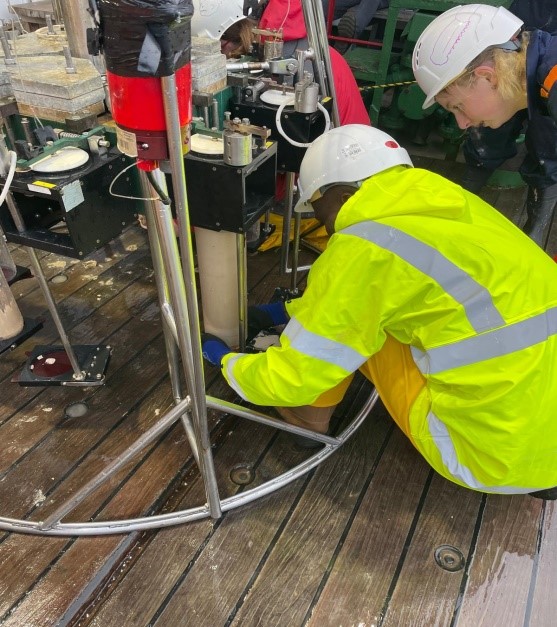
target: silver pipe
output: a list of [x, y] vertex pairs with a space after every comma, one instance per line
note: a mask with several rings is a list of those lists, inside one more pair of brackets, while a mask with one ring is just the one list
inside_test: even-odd
[[226, 62], [226, 68], [228, 72], [235, 71], [241, 71], [248, 70], [252, 71], [261, 70], [269, 70], [270, 66], [269, 62]]
[[297, 278], [299, 257], [300, 243], [301, 219], [301, 213], [296, 212], [294, 217], [295, 221], [294, 227], [293, 250], [292, 261], [292, 265], [291, 288], [294, 293], [297, 289]]
[[0, 42], [2, 46], [4, 53], [4, 60], [6, 65], [14, 65], [16, 62], [14, 56], [7, 40], [7, 37], [3, 27], [4, 26], [0, 26]]
[[55, 31], [53, 27], [53, 24], [51, 15], [47, 13], [45, 16], [47, 27], [47, 33], [51, 35], [55, 34]]
[[20, 120], [21, 126], [27, 143], [32, 146], [35, 144], [35, 141], [31, 131], [29, 119], [26, 117], [21, 117]]
[[178, 333], [174, 315], [172, 308], [169, 302], [162, 301], [161, 310], [162, 317], [172, 337], [177, 344], [178, 342]]
[[334, 83], [328, 43], [325, 19], [321, 0], [302, 0], [302, 8], [310, 47], [314, 55], [314, 65], [316, 72], [316, 77], [319, 84], [322, 96], [331, 96], [333, 103], [331, 122], [334, 127], [340, 126], [336, 93]]
[[339, 443], [339, 439], [323, 434], [290, 424], [286, 422], [226, 401], [209, 396], [207, 396], [207, 406], [211, 408], [235, 415], [241, 417], [297, 435], [303, 436], [325, 444], [335, 445]]
[[[188, 390], [192, 400], [192, 414], [193, 422], [200, 446], [200, 470], [203, 477], [211, 516], [218, 519], [222, 514], [207, 422], [207, 409], [205, 399], [205, 387], [200, 335], [199, 316], [191, 232], [188, 209], [184, 163], [177, 97], [176, 78], [174, 74], [161, 78], [172, 180], [176, 213], [178, 221], [182, 264], [177, 250], [174, 229], [169, 216], [166, 221], [161, 220], [161, 211], [156, 211], [157, 227], [168, 277], [174, 312], [177, 318], [179, 342]], [[183, 275], [178, 277], [181, 268]]]
[[[30, 247], [26, 246], [24, 248], [29, 256], [34, 273], [43, 293], [48, 308], [61, 340], [63, 346], [74, 372], [73, 378], [77, 381], [83, 381], [85, 378], [85, 372], [81, 370], [79, 363], [67, 335], [60, 317], [53, 297], [44, 274], [38, 258], [34, 249]], [[25, 226], [22, 218], [11, 192], [7, 193], [6, 200], [11, 216], [18, 232], [21, 233], [25, 231]]]
[[93, 28], [93, 21], [88, 11], [88, 0], [62, 0], [58, 5], [64, 25], [70, 51], [72, 56], [76, 58], [91, 59], [87, 47], [87, 28]]
[[[172, 309], [169, 302], [169, 296], [160, 243], [157, 233], [156, 224], [153, 216], [155, 203], [161, 202], [154, 200], [144, 200], [148, 233], [152, 259], [162, 316], [162, 322], [170, 381], [175, 404], [180, 403], [184, 397], [180, 375], [180, 364], [178, 348], [178, 334]], [[181, 417], [182, 425], [186, 433], [194, 458], [199, 467], [199, 456], [197, 442], [194, 429], [189, 417], [185, 412]], [[145, 199], [152, 198], [152, 188], [144, 171], [138, 169], [142, 194]], [[163, 174], [157, 171], [161, 175], [157, 183], [166, 193], [166, 181]]]
[[244, 352], [247, 338], [247, 296], [248, 292], [247, 287], [247, 244], [245, 234], [239, 234], [236, 236], [237, 252], [237, 266], [238, 288], [238, 301], [239, 323], [239, 342], [240, 352]]
[[41, 529], [46, 530], [51, 529], [73, 510], [86, 498], [111, 477], [144, 448], [155, 440], [179, 419], [180, 415], [187, 411], [191, 400], [187, 398], [172, 409], [152, 427], [148, 430], [129, 447], [91, 480], [84, 485], [70, 498], [59, 507], [41, 523]]
[[212, 108], [211, 106], [212, 114], [212, 128], [215, 128], [217, 130], [221, 129], [220, 128], [220, 120], [219, 107], [218, 100], [213, 98], [212, 103]]
[[76, 73], [76, 68], [73, 59], [71, 55], [70, 50], [67, 46], [63, 46], [63, 51], [66, 63], [66, 67], [65, 69], [67, 74], [72, 74]]
[[[210, 515], [209, 508], [205, 505], [175, 512], [138, 518], [98, 522], [76, 523], [61, 523], [48, 530], [41, 529], [43, 523], [33, 521], [0, 517], [0, 529], [13, 532], [49, 536], [91, 536], [121, 534], [142, 530], [163, 528], [198, 520]], [[365, 419], [379, 398], [375, 389], [347, 428], [338, 436], [336, 445], [327, 445], [295, 467], [257, 487], [249, 489], [222, 500], [222, 511], [226, 512], [250, 503], [287, 485], [324, 461], [352, 436]]]
[[291, 172], [286, 172], [286, 183], [285, 200], [283, 220], [283, 228], [281, 248], [281, 261], [280, 270], [281, 274], [285, 274], [288, 266], [288, 256], [290, 244], [290, 226], [293, 208], [294, 183], [295, 179], [295, 173]]

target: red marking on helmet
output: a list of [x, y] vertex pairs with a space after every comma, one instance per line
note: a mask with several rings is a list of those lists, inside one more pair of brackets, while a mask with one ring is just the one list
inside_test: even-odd
[[392, 141], [389, 141], [385, 142], [385, 146], [389, 148], [399, 148], [399, 146], [396, 142], [391, 140]]

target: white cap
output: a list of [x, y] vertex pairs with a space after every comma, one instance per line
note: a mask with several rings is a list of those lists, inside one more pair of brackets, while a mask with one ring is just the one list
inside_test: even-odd
[[510, 41], [518, 32], [524, 22], [504, 8], [481, 4], [470, 4], [455, 7], [441, 14], [426, 27], [418, 39], [413, 52], [412, 65], [415, 77], [417, 82], [426, 95], [426, 99], [423, 105], [424, 109], [432, 105], [437, 94], [458, 77], [477, 56], [489, 47], [502, 45]]
[[201, 37], [205, 37], [216, 40], [220, 39], [225, 31], [231, 26], [237, 22], [245, 18], [243, 0], [193, 0], [194, 11], [191, 23], [191, 32], [192, 36]]
[[397, 143], [392, 137], [376, 128], [361, 124], [352, 124], [334, 128], [320, 136], [309, 146], [302, 161], [297, 185], [300, 197], [293, 211], [302, 212], [314, 211], [309, 201], [316, 191], [331, 184], [355, 183], [366, 179], [373, 175], [397, 165], [413, 166], [408, 152]]

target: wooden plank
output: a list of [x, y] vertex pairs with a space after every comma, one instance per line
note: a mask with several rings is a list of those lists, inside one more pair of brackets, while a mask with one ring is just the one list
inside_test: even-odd
[[[124, 597], [128, 605], [131, 594], [137, 599], [132, 609], [127, 610], [126, 624], [143, 624], [162, 603], [169, 587], [171, 590], [176, 578], [182, 573], [188, 552], [196, 552], [198, 544], [202, 545], [205, 537], [222, 522], [203, 521], [171, 530], [162, 531], [147, 548], [143, 548], [137, 564], [125, 578], [115, 594], [111, 596], [107, 605], [95, 619], [95, 623], [100, 620], [102, 624], [121, 624], [121, 604], [111, 599]], [[221, 496], [236, 492], [238, 487], [229, 480], [230, 467], [238, 463], [238, 457], [251, 459], [254, 450], [259, 451], [265, 446], [272, 434], [271, 430], [244, 421], [239, 427], [230, 429], [226, 423], [222, 428], [226, 432], [224, 448], [217, 451], [217, 466], [219, 485], [221, 489], [224, 481], [226, 489], [221, 492]], [[187, 500], [190, 507], [192, 498], [204, 500], [204, 494], [198, 478], [191, 482], [192, 488], [187, 488]], [[46, 595], [49, 599], [62, 584], [62, 580], [55, 580], [50, 571], [40, 586], [52, 591]], [[66, 551], [60, 561], [67, 561], [70, 565], [75, 557], [70, 555], [74, 547]], [[37, 607], [28, 596], [23, 603], [35, 612]], [[66, 571], [57, 565], [51, 571], [58, 571], [58, 577], [62, 578]], [[82, 616], [79, 624], [89, 624], [88, 616]], [[45, 594], [44, 588], [37, 600], [42, 605]], [[140, 473], [136, 473], [131, 481], [138, 482]], [[156, 455], [164, 460], [168, 454], [159, 455], [158, 449]], [[23, 616], [27, 622], [30, 616], [20, 614], [20, 621]], [[183, 559], [176, 561], [176, 554], [181, 554]], [[134, 558], [127, 556], [124, 562], [128, 562]], [[129, 499], [120, 499], [125, 503], [129, 504]], [[86, 557], [81, 550], [80, 559]], [[202, 536], [196, 539], [199, 529]], [[114, 503], [110, 504], [109, 509], [114, 509]], [[46, 612], [50, 603], [45, 603]], [[155, 577], [157, 586], [152, 585]], [[88, 610], [87, 614], [92, 615], [92, 610]], [[219, 382], [219, 387], [223, 387], [223, 382]], [[157, 589], [157, 594], [153, 594], [153, 589]], [[40, 618], [45, 619], [44, 611]], [[281, 464], [285, 460], [281, 455]], [[154, 474], [150, 468], [149, 475]]]
[[0, 484], [0, 498], [5, 516], [20, 517], [27, 514], [37, 500], [38, 496], [51, 498], [51, 494], [63, 477], [73, 469], [96, 443], [127, 417], [128, 412], [155, 387], [159, 385], [165, 362], [160, 359], [161, 351], [161, 341], [155, 341], [124, 367], [115, 373], [109, 386], [104, 386], [91, 394], [87, 399], [89, 410], [86, 421], [95, 427], [87, 431], [88, 438], [84, 438], [80, 428], [75, 428], [76, 420], [65, 421], [49, 432], [47, 436], [4, 475], [4, 479]]
[[[0, 559], [4, 572], [8, 571], [16, 564], [26, 563], [25, 576], [13, 581], [10, 587], [5, 588], [1, 603], [13, 602], [7, 624], [37, 626], [49, 624], [63, 624], [74, 616], [109, 575], [129, 559], [125, 553], [137, 542], [138, 534], [97, 538], [60, 539], [44, 538], [41, 552], [34, 550], [33, 537], [12, 534], [0, 547]], [[138, 468], [128, 478], [129, 468], [125, 469], [100, 488], [71, 515], [70, 519], [118, 519], [139, 516], [159, 508], [153, 504], [169, 491], [168, 485], [177, 477], [182, 481], [180, 470], [187, 462], [190, 452], [181, 425], [176, 425], [161, 442], [137, 460]], [[119, 452], [136, 439], [137, 433], [145, 428], [145, 421], [151, 420], [161, 407], [169, 407], [171, 400], [170, 391], [163, 386], [157, 386], [154, 393], [106, 440], [76, 470], [57, 491], [66, 497], [83, 484], [84, 475], [92, 476]], [[204, 502], [203, 490], [193, 496], [199, 500], [188, 506], [199, 505]], [[43, 508], [46, 515], [52, 510], [53, 504], [50, 500]], [[68, 572], [71, 572], [72, 587], [67, 586]], [[213, 414], [210, 423], [218, 422]], [[95, 513], [104, 502], [102, 511]], [[192, 476], [198, 476], [195, 468]]]
[[[201, 521], [162, 531], [141, 552], [133, 566], [121, 581], [105, 603], [99, 608], [92, 621], [82, 620], [81, 625], [89, 624], [97, 626], [122, 625], [122, 608], [126, 608], [126, 625], [147, 625], [168, 597], [173, 596], [175, 587], [179, 596], [183, 595], [179, 587], [184, 577], [199, 558], [198, 552], [209, 549], [211, 556], [215, 557], [214, 549], [204, 548], [217, 531], [232, 524], [244, 527], [235, 514], [228, 514], [220, 521]], [[273, 435], [271, 431], [243, 421], [236, 421], [229, 431], [223, 447], [216, 452], [215, 463], [220, 475], [219, 487], [227, 481], [229, 491], [234, 493], [239, 487], [231, 482], [229, 476], [223, 476], [223, 469], [228, 473], [240, 460], [253, 461], [254, 452], [263, 450]], [[217, 566], [205, 571], [202, 588], [195, 585], [195, 576], [188, 574], [184, 590], [189, 590], [187, 596], [211, 596], [216, 603], [222, 603], [226, 588], [213, 586], [206, 588], [207, 573], [211, 573], [211, 579], [221, 577]], [[203, 497], [203, 488], [198, 479], [192, 482], [186, 497], [188, 502]], [[222, 556], [230, 555], [230, 551], [225, 549]], [[218, 590], [218, 594], [213, 594], [211, 590]], [[280, 515], [280, 511], [275, 511], [275, 515]], [[245, 514], [243, 509], [240, 517]]]
[[[355, 512], [359, 508], [362, 494], [369, 484], [386, 440], [391, 432], [392, 424], [382, 407], [369, 417], [355, 435], [334, 455], [318, 467], [285, 523], [284, 529], [269, 548], [269, 555], [254, 574], [253, 582], [238, 599], [238, 609], [233, 616], [232, 625], [302, 625], [310, 613], [324, 576], [334, 561], [339, 543], [348, 530]], [[204, 615], [209, 602], [203, 606], [195, 601], [199, 615]], [[213, 624], [226, 624], [215, 617]]]
[[[121, 606], [134, 598], [127, 620], [130, 625], [152, 624], [156, 620], [157, 624], [180, 624], [185, 616], [195, 617], [196, 624], [222, 624], [241, 596], [248, 580], [287, 511], [299, 487], [291, 486], [280, 491], [272, 500], [268, 499], [235, 512], [228, 513], [222, 520], [215, 523], [213, 531], [204, 542], [196, 542], [194, 525], [194, 537], [188, 534], [189, 526], [165, 531], [142, 553], [137, 562], [95, 617], [91, 625], [121, 625]], [[264, 478], [300, 461], [307, 453], [291, 445], [290, 438], [281, 435], [260, 466], [256, 461], [273, 435], [273, 430], [242, 420], [228, 435], [223, 449], [217, 451], [216, 464], [231, 494], [239, 488], [230, 481], [229, 472], [238, 462], [246, 463], [254, 467], [256, 479], [249, 487], [256, 485]], [[207, 594], [207, 589], [218, 590], [217, 594]], [[176, 553], [184, 557], [177, 563], [175, 559]], [[245, 537], [251, 538], [246, 548]], [[153, 588], [162, 594], [153, 595]], [[85, 620], [80, 625], [91, 624]]]
[[[89, 539], [43, 539], [44, 547], [36, 555], [31, 553], [28, 536], [12, 535], [0, 547], [0, 560], [6, 573], [13, 567], [14, 555], [18, 564], [27, 560], [25, 572], [5, 587], [0, 606], [4, 612], [8, 603], [16, 604], [17, 611], [10, 607], [13, 624], [54, 625], [89, 582], [99, 576], [98, 569], [103, 576], [104, 563], [110, 560], [112, 551], [117, 550], [123, 536]], [[110, 499], [104, 512], [105, 516], [119, 517], [140, 515], [166, 488], [167, 483], [173, 478], [189, 454], [187, 447], [183, 447], [183, 432], [176, 430], [169, 438], [165, 438], [160, 446], [160, 455], [148, 456], [147, 461], [119, 493], [123, 497], [110, 500], [111, 494], [129, 471], [129, 467], [108, 482], [80, 507], [74, 516], [81, 515], [83, 520], [93, 517], [104, 501]], [[86, 472], [91, 477], [103, 467], [138, 436], [136, 432], [143, 430], [152, 419], [158, 405], [168, 406], [171, 397], [168, 389], [158, 386], [155, 394], [129, 415], [129, 419], [95, 450], [57, 490], [55, 496], [67, 497], [83, 484]], [[55, 503], [49, 500], [41, 510], [41, 516], [53, 510]], [[71, 571], [72, 587], [65, 587], [63, 581]], [[75, 519], [73, 514], [68, 518]]]
[[323, 590], [307, 621], [308, 625], [319, 627], [323, 625], [373, 625], [378, 623], [398, 564], [405, 549], [405, 544], [430, 474], [429, 467], [399, 430], [395, 429], [387, 446], [336, 559], [324, 577]]
[[540, 544], [535, 567], [535, 584], [531, 606], [528, 611], [526, 625], [533, 627], [540, 627], [546, 625], [551, 625], [555, 623], [555, 583], [557, 579], [557, 509], [555, 501], [547, 501], [543, 509]]
[[[66, 332], [69, 336], [71, 342], [75, 343], [72, 336], [73, 327], [94, 314], [96, 309], [112, 299], [122, 290], [139, 278], [139, 270], [134, 267], [136, 263], [142, 266], [144, 273], [149, 271], [149, 260], [143, 252], [139, 251], [108, 269], [101, 280], [93, 285], [87, 284], [56, 304]], [[24, 362], [31, 347], [39, 345], [60, 345], [60, 339], [51, 317], [42, 310], [37, 317], [44, 318], [44, 327], [27, 342], [5, 355], [0, 363], [0, 377], [7, 379], [20, 369]], [[78, 312], [71, 313], [71, 308], [77, 303]], [[35, 298], [37, 292], [33, 292], [24, 299]]]
[[[297, 537], [300, 563], [308, 556], [308, 569], [316, 571], [316, 562], [323, 560], [322, 543], [327, 536], [331, 545], [337, 546], [334, 538], [343, 527], [342, 522], [347, 513], [340, 505], [338, 517], [333, 514], [335, 522], [323, 529], [322, 518], [314, 511], [325, 506], [330, 515], [330, 497], [343, 493], [345, 506], [349, 513], [359, 491], [350, 485], [350, 479], [372, 464], [385, 432], [384, 422], [374, 429], [378, 442], [359, 455], [354, 454], [360, 440], [355, 437], [319, 468], [327, 468], [322, 477], [318, 472], [310, 481], [311, 495], [306, 498], [307, 488], [298, 494], [310, 477], [300, 480], [271, 497], [230, 515], [214, 535], [156, 622], [157, 626], [176, 625], [180, 616], [192, 616], [202, 625], [253, 624], [250, 617], [243, 614], [243, 602], [255, 600], [266, 607], [265, 624], [273, 623], [273, 606], [281, 606], [281, 597], [287, 596], [289, 608], [298, 592], [294, 587], [283, 587], [282, 565], [268, 564], [273, 555], [281, 554], [276, 544], [283, 545], [284, 530], [290, 528], [291, 515], [300, 511], [304, 521], [291, 532]], [[299, 452], [290, 442], [290, 438], [281, 436], [257, 469], [258, 475], [268, 479], [290, 466]], [[264, 573], [269, 573], [272, 579], [272, 586], [257, 583]], [[283, 616], [284, 625], [300, 624], [288, 613]], [[290, 557], [295, 551], [290, 534], [288, 544]], [[267, 605], [267, 595], [277, 597], [271, 606]], [[341, 482], [330, 480], [340, 474], [347, 480]], [[206, 589], [218, 590], [218, 594], [203, 594]], [[301, 538], [301, 527], [308, 525]], [[307, 512], [306, 505], [316, 515]], [[365, 480], [365, 474], [359, 480]]]
[[427, 625], [449, 625], [458, 602], [465, 567], [455, 573], [443, 569], [436, 562], [434, 557], [435, 549], [443, 545], [448, 545], [457, 549], [463, 554], [464, 558], [468, 558], [478, 516], [482, 494], [462, 488], [435, 473], [429, 489], [414, 533], [409, 541], [409, 549], [406, 555], [392, 595], [385, 609], [383, 625], [391, 627], [415, 624], [418, 615], [420, 624]]
[[[0, 473], [5, 471], [16, 459], [32, 446], [53, 426], [65, 416], [53, 411], [61, 396], [59, 387], [30, 388], [7, 382], [5, 390], [9, 387], [13, 388], [10, 404], [6, 403], [0, 411], [3, 423], [0, 427], [0, 436], [6, 445], [0, 452]], [[118, 283], [121, 291], [108, 301], [106, 297], [98, 301], [107, 303], [96, 314], [85, 319], [76, 333], [72, 333], [73, 343], [108, 341], [106, 333], [111, 334], [123, 324], [130, 314], [138, 314], [148, 298], [153, 299], [153, 288], [140, 290], [123, 284], [116, 273], [110, 278], [111, 290]], [[118, 359], [110, 364], [108, 374], [123, 355], [128, 354], [129, 359], [131, 349], [137, 350], [138, 346], [128, 335], [121, 338], [116, 336], [114, 354]], [[80, 400], [84, 400], [90, 395], [95, 393], [96, 388], [71, 388], [64, 388], [63, 396], [68, 404]], [[145, 267], [139, 259], [136, 263], [126, 263], [120, 270], [126, 281], [136, 279], [144, 275]], [[124, 349], [119, 351], [120, 338]], [[139, 320], [136, 331], [140, 330]], [[131, 266], [134, 274], [129, 274]], [[145, 329], [147, 337], [149, 329]]]
[[[64, 543], [57, 539], [46, 539], [45, 544], [53, 548], [49, 551], [41, 551], [40, 556], [29, 555], [27, 537], [13, 536], [0, 546], [0, 563], [4, 562], [7, 570], [15, 563], [20, 564], [33, 557], [33, 566], [27, 563], [28, 583], [19, 578], [15, 583], [15, 589], [4, 590], [3, 599], [12, 601], [10, 619], [15, 624], [55, 624], [63, 613], [69, 615], [77, 611], [79, 605], [99, 584], [99, 577], [118, 565], [122, 543], [103, 540], [95, 550], [95, 543], [88, 538]], [[52, 500], [60, 501], [82, 484], [85, 476], [93, 474], [95, 464], [101, 463], [101, 467], [128, 443], [135, 440], [144, 418], [134, 420], [134, 412], [96, 448], [90, 456], [85, 457], [68, 478], [49, 495], [49, 499], [36, 514], [40, 518], [53, 507]], [[122, 478], [117, 476], [77, 510], [74, 515], [90, 516], [98, 507], [99, 499], [110, 498], [110, 493]], [[151, 489], [164, 487], [170, 478], [159, 470], [155, 473], [152, 467], [144, 477], [142, 469], [134, 474], [129, 484], [139, 486], [140, 493], [149, 493], [145, 486], [145, 481], [152, 477], [155, 484]], [[113, 498], [108, 510], [120, 508], [120, 513], [130, 514], [130, 502], [139, 507], [142, 503], [151, 503], [156, 494], [148, 494], [150, 499], [142, 499], [137, 503], [137, 494], [126, 486], [118, 493], [129, 493], [127, 498]], [[67, 578], [67, 571], [79, 560], [70, 593], [60, 595], [60, 590]], [[72, 452], [80, 447], [80, 441], [70, 442], [61, 446], [51, 434], [48, 439], [54, 441], [49, 445], [64, 457], [64, 446], [68, 445]], [[166, 468], [173, 468], [173, 464], [169, 464], [169, 454], [162, 446], [161, 454], [151, 456]], [[153, 397], [149, 397], [141, 410], [151, 417], [155, 412]], [[103, 423], [105, 410], [99, 408], [97, 412], [103, 414], [103, 418], [97, 420], [95, 415], [89, 416], [98, 431], [104, 432]], [[184, 434], [178, 429], [182, 445], [173, 449], [174, 454], [179, 452], [180, 463], [184, 464], [183, 451]], [[143, 366], [134, 367], [149, 379], [150, 371]], [[109, 382], [118, 389], [122, 387], [117, 375]], [[146, 394], [149, 389], [139, 381], [135, 384]], [[147, 359], [149, 364], [157, 362], [151, 353]], [[94, 396], [96, 401], [105, 388], [100, 388]], [[220, 384], [230, 395], [231, 391], [221, 380]], [[42, 467], [40, 475], [52, 473]], [[30, 590], [31, 582], [38, 578], [38, 583]], [[119, 374], [122, 379], [132, 380], [129, 376]], [[113, 398], [113, 392], [107, 391], [107, 398]], [[132, 514], [138, 515], [142, 512], [133, 509]], [[47, 572], [45, 578], [40, 575], [41, 571]], [[30, 484], [34, 479], [27, 473]], [[114, 513], [109, 511], [102, 516]]]
[[[71, 325], [64, 317], [64, 301], [75, 293], [85, 289], [90, 281], [97, 281], [105, 270], [109, 270], [115, 264], [131, 264], [125, 258], [134, 253], [138, 257], [148, 254], [144, 242], [144, 236], [139, 228], [135, 230], [129, 229], [122, 241], [115, 243], [103, 253], [108, 254], [102, 263], [95, 260], [96, 265], [88, 267], [85, 272], [81, 264], [75, 264], [66, 272], [68, 279], [65, 283], [59, 284], [52, 290], [54, 298], [61, 315], [66, 332], [71, 331]], [[28, 293], [17, 302], [24, 316], [31, 317], [41, 317], [45, 319], [44, 328], [22, 345], [14, 350], [3, 354], [0, 363], [0, 379], [11, 377], [14, 371], [18, 369], [25, 360], [25, 354], [32, 345], [51, 343], [58, 335], [51, 318], [48, 313], [43, 295], [38, 288]], [[92, 312], [101, 303], [92, 299], [89, 311]], [[111, 279], [108, 275], [99, 280], [107, 282]], [[36, 278], [27, 280], [36, 283]], [[137, 236], [143, 237], [143, 245], [141, 241]]]
[[542, 502], [526, 495], [512, 496], [491, 495], [487, 499], [478, 540], [474, 550], [473, 560], [469, 570], [467, 584], [455, 625], [459, 627], [476, 627], [502, 625], [506, 627], [523, 626], [525, 618], [538, 536], [538, 529], [542, 506]]

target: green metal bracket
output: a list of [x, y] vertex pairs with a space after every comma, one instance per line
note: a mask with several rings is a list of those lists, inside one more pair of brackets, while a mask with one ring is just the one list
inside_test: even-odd
[[23, 168], [28, 168], [35, 163], [67, 146], [78, 147], [87, 150], [88, 148], [88, 137], [95, 135], [105, 135], [105, 127], [101, 126], [98, 126], [82, 134], [74, 134], [70, 137], [63, 137], [43, 147], [42, 151], [38, 156], [28, 160], [21, 159], [17, 160], [17, 166]]

